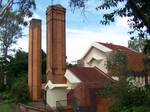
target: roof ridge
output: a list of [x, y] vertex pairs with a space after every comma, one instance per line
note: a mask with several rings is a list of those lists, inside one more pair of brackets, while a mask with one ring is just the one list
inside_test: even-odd
[[98, 43], [103, 44], [107, 44], [117, 46], [121, 46], [127, 48], [129, 47], [127, 47], [122, 45], [116, 44], [109, 42], [111, 43], [105, 42], [107, 43], [102, 42], [98, 42]]
[[103, 44], [102, 45], [109, 48], [113, 50], [118, 50], [116, 49], [120, 50], [119, 49], [123, 51], [130, 52], [134, 52], [135, 53], [137, 52], [132, 49], [125, 46], [111, 43], [110, 43], [96, 42], [99, 44]]

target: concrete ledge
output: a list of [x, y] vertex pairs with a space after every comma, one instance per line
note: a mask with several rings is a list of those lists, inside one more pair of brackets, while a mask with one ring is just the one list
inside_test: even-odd
[[48, 86], [49, 89], [60, 88], [67, 88], [69, 86], [66, 84], [54, 84], [49, 80], [45, 87], [46, 89]]
[[[19, 103], [19, 107], [21, 111], [22, 112], [45, 112], [45, 109], [42, 109], [31, 106]], [[47, 112], [54, 112], [52, 110], [48, 110]]]

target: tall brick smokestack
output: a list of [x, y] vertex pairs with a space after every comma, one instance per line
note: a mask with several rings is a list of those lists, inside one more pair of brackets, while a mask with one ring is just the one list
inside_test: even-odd
[[41, 98], [41, 20], [36, 19], [32, 19], [30, 22], [29, 31], [29, 46], [28, 63], [28, 83], [30, 96], [31, 100], [36, 101], [40, 100]]
[[47, 28], [47, 81], [49, 80], [53, 83], [57, 84], [61, 84], [66, 83], [66, 80], [64, 76], [66, 68], [66, 48], [65, 31], [65, 14], [66, 10], [60, 5], [53, 5], [48, 7], [46, 12], [46, 16], [47, 24], [46, 22]]

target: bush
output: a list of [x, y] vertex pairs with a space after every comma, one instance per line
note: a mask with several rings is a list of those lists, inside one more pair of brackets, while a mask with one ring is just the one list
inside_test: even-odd
[[128, 88], [127, 90], [123, 95], [122, 93], [122, 97], [119, 97], [111, 107], [110, 106], [109, 112], [150, 112], [150, 106], [149, 101], [150, 103], [149, 96], [149, 89], [143, 88], [145, 87], [140, 88], [138, 87], [131, 88], [131, 85], [129, 90]]
[[12, 97], [13, 95], [14, 100], [17, 104], [19, 102], [23, 103], [27, 103], [29, 100], [29, 96], [28, 98], [29, 95], [27, 82], [27, 78], [25, 74], [22, 74], [21, 77], [20, 77], [15, 80], [14, 81], [12, 84], [11, 91]]

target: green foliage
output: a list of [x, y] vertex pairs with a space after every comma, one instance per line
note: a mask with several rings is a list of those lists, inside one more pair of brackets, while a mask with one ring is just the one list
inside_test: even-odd
[[12, 110], [10, 106], [11, 105], [5, 104], [0, 104], [0, 106], [1, 112], [12, 112]]
[[[28, 53], [24, 52], [25, 51], [18, 50], [14, 56], [15, 57], [11, 57], [9, 56], [8, 60], [6, 60], [4, 67], [6, 69], [4, 69], [6, 76], [6, 87], [2, 90], [5, 92], [0, 91], [0, 102], [4, 102], [8, 103], [12, 102], [19, 103], [17, 102], [27, 103], [29, 101], [28, 96], [28, 84], [27, 80], [28, 62]], [[46, 70], [46, 55], [43, 50], [41, 52], [42, 58], [41, 56], [42, 62], [42, 80], [44, 83], [46, 79], [46, 75], [44, 74]]]
[[150, 40], [146, 40], [146, 41], [144, 49], [144, 53], [148, 55], [149, 57], [150, 55]]
[[144, 47], [146, 43], [145, 44], [146, 41], [147, 40], [141, 37], [137, 38], [139, 37], [135, 38], [132, 38], [128, 43], [128, 47], [134, 50], [135, 50], [135, 51], [140, 53], [144, 51]]
[[0, 104], [0, 112], [20, 112], [18, 108], [17, 108], [15, 104], [11, 103], [4, 103]]
[[108, 59], [107, 63], [107, 67], [111, 72], [112, 74], [110, 75], [116, 76], [120, 76], [118, 77], [122, 76], [126, 76], [127, 72], [128, 72], [127, 65], [127, 59], [126, 55], [122, 52], [120, 51], [115, 52], [117, 53], [113, 53], [109, 55], [107, 61]]
[[[150, 1], [148, 0], [100, 0], [99, 3], [96, 8], [98, 11], [103, 10], [108, 10], [106, 14], [105, 12], [103, 15], [103, 19], [101, 20], [100, 21], [101, 24], [105, 25], [109, 24], [113, 22], [119, 17], [128, 17], [128, 24], [131, 29], [130, 34], [134, 34], [134, 36], [137, 35], [139, 37], [147, 38], [149, 36], [150, 28], [150, 6]], [[71, 7], [75, 8], [79, 8], [84, 9], [86, 8], [86, 3], [90, 0], [70, 0]]]
[[72, 102], [73, 112], [77, 112], [78, 108], [78, 104], [77, 99], [78, 98], [74, 97]]
[[117, 99], [113, 105], [111, 107], [109, 112], [149, 112], [150, 108], [149, 105], [150, 107], [149, 102], [149, 89], [145, 89], [144, 87], [142, 88], [135, 87], [133, 86], [131, 87], [131, 85], [127, 85], [130, 86], [130, 88], [128, 88], [126, 92], [122, 94], [122, 96], [118, 98]]
[[18, 50], [15, 55], [14, 57], [9, 57], [8, 61], [6, 61], [4, 67], [6, 69], [4, 69], [6, 77], [6, 86], [4, 90], [3, 88], [3, 93], [1, 90], [0, 96], [0, 100], [1, 98], [0, 102], [1, 102], [5, 103], [4, 102], [8, 103], [13, 102], [17, 103], [20, 102], [26, 103], [28, 100], [28, 91], [27, 78], [28, 62], [28, 54], [26, 52]]
[[150, 86], [147, 85], [146, 87], [138, 87], [134, 86], [131, 82], [132, 78], [131, 80], [128, 76], [128, 72], [129, 74], [127, 67], [127, 58], [124, 53], [123, 53], [119, 51], [110, 56], [109, 60], [108, 61], [108, 67], [111, 71], [113, 74], [111, 75], [115, 75], [119, 77], [119, 80], [115, 82], [111, 82], [108, 86], [112, 91], [111, 97], [113, 97], [114, 103], [110, 108], [109, 112], [149, 112], [150, 108], [150, 96], [149, 94], [150, 90]]
[[42, 66], [41, 65], [42, 69], [41, 68], [42, 72], [42, 77], [41, 75], [42, 82], [44, 82], [45, 84], [46, 80], [46, 53], [42, 50], [41, 49], [41, 54]]
[[22, 76], [14, 80], [13, 84], [12, 82], [11, 92], [12, 96], [13, 96], [14, 100], [17, 104], [19, 102], [23, 103], [27, 103], [29, 100], [29, 96], [27, 95], [29, 95], [28, 91], [27, 78], [27, 74], [19, 74]]
[[22, 73], [25, 73], [27, 76], [28, 64], [28, 54], [26, 52], [18, 50], [16, 53], [14, 59], [12, 56], [9, 61], [6, 65], [5, 67], [5, 71], [7, 78], [7, 88], [11, 88], [13, 81], [20, 77], [21, 77]]
[[[149, 9], [148, 4], [150, 4], [150, 2], [146, 0], [135, 0], [137, 1], [129, 0], [114, 0], [116, 1], [112, 0], [106, 0], [101, 4], [103, 5], [98, 6], [97, 9], [100, 10], [105, 10], [112, 9], [112, 13], [110, 10], [110, 12], [103, 15], [104, 20], [101, 20], [101, 23], [106, 25], [107, 24], [111, 24], [109, 23], [114, 22], [117, 16], [122, 17], [129, 17], [128, 22], [129, 25], [131, 29], [134, 29], [129, 33], [132, 34], [135, 32], [137, 33], [138, 31], [138, 37], [147, 37], [148, 34], [145, 32], [149, 31], [142, 28], [145, 26], [149, 29], [145, 23], [144, 24], [144, 19], [139, 16], [139, 13], [137, 9], [138, 9], [143, 13], [141, 14], [146, 15], [146, 17], [144, 17], [149, 19], [150, 17], [149, 15], [150, 13]], [[123, 4], [120, 6], [118, 5]]]
[[12, 0], [4, 1], [6, 0], [1, 0], [0, 5], [0, 19], [4, 19], [7, 14], [6, 14], [10, 9], [17, 12], [17, 15], [19, 15], [19, 18], [17, 18], [20, 22], [24, 21], [24, 17], [31, 17], [32, 15], [32, 9], [35, 9], [36, 7], [35, 0]]
[[102, 88], [98, 90], [97, 90], [95, 94], [97, 96], [109, 96], [113, 93], [112, 92], [111, 88]]
[[85, 5], [88, 0], [70, 0], [69, 4], [71, 5], [69, 6], [73, 8], [73, 10], [76, 8], [80, 8], [84, 9], [85, 7]]
[[17, 42], [17, 39], [22, 37], [22, 28], [27, 25], [27, 22], [23, 19], [26, 17], [31, 17], [32, 15], [32, 9], [35, 9], [36, 5], [34, 0], [10, 0], [6, 1], [2, 0], [0, 2], [0, 30], [0, 40], [3, 56], [6, 59], [8, 55], [8, 51], [9, 51], [11, 46]]
[[150, 57], [148, 57], [144, 59], [145, 71], [146, 71], [148, 76], [150, 76], [149, 72], [150, 74]]
[[5, 15], [5, 19], [2, 19], [0, 23], [0, 29], [1, 27], [0, 34], [0, 40], [2, 48], [2, 52], [5, 59], [6, 59], [8, 55], [8, 51], [12, 45], [16, 43], [18, 38], [19, 38], [23, 37], [21, 36], [22, 34], [21, 30], [22, 30], [21, 26], [18, 24], [20, 24], [17, 20], [16, 12], [8, 11], [6, 17]]
[[5, 91], [0, 93], [0, 103], [12, 103], [14, 100], [13, 101], [12, 96], [9, 90]]

